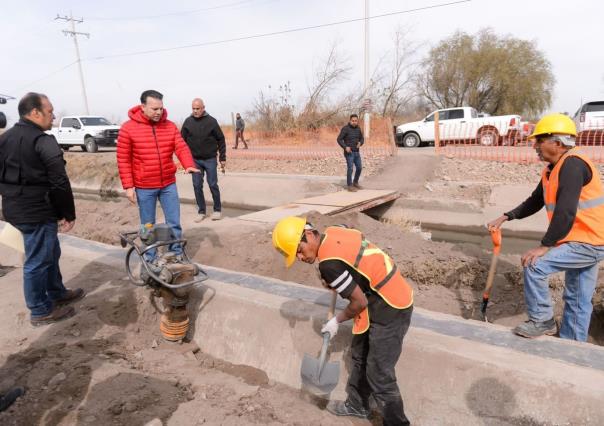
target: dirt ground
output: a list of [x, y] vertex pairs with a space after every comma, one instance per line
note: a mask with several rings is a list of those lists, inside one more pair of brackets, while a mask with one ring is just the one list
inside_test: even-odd
[[[343, 157], [336, 160], [330, 158], [309, 160], [293, 159], [272, 160], [258, 159], [231, 159], [227, 158], [226, 173], [269, 173], [336, 176], [341, 176], [345, 170], [345, 161]], [[67, 164], [67, 169], [70, 176], [80, 176], [85, 179], [97, 176], [100, 171], [104, 175], [103, 183], [108, 186], [119, 181], [116, 164], [115, 150], [105, 150], [94, 154], [90, 154], [75, 150], [64, 153]], [[385, 160], [385, 156], [371, 156], [363, 155], [363, 177], [372, 176], [380, 170]]]
[[[403, 273], [414, 284], [416, 305], [428, 309], [469, 318], [480, 319], [479, 305], [491, 258], [490, 253], [471, 244], [453, 244], [425, 240], [420, 233], [408, 231], [414, 224], [388, 224], [377, 221], [363, 214], [355, 214], [331, 218], [316, 214], [310, 217], [321, 228], [330, 224], [343, 223], [362, 230], [368, 238], [390, 253]], [[488, 183], [524, 183], [538, 180], [541, 168], [538, 164], [520, 164], [424, 156], [418, 157], [411, 162], [400, 156], [386, 159], [367, 182], [370, 187], [394, 187], [404, 194], [426, 199], [444, 197], [484, 205], [490, 194]], [[185, 237], [189, 239], [189, 253], [200, 263], [268, 276], [314, 286], [320, 285], [316, 268], [298, 264], [289, 269], [282, 268], [282, 261], [272, 248], [269, 228], [238, 221], [232, 221], [194, 223], [195, 209], [189, 205], [182, 205], [182, 219]], [[138, 228], [138, 210], [122, 199], [111, 196], [102, 201], [77, 199], [78, 222], [72, 233], [82, 237], [111, 244], [118, 244], [117, 231]], [[519, 255], [501, 255], [489, 308], [489, 320], [512, 327], [526, 318]], [[66, 156], [70, 175], [85, 178], [101, 173], [105, 178], [103, 183], [109, 186], [119, 181], [114, 166], [114, 153], [109, 152], [99, 155], [70, 153]], [[595, 298], [591, 340], [604, 345], [604, 274], [601, 274]], [[253, 160], [240, 160], [250, 171], [288, 173], [292, 172], [280, 162]], [[558, 319], [561, 315], [563, 282], [562, 277], [554, 277], [550, 282]], [[334, 174], [341, 174], [341, 168], [334, 166]]]
[[[323, 409], [326, 402], [270, 381], [265, 373], [250, 367], [230, 364], [207, 356], [193, 343], [170, 343], [163, 341], [159, 333], [159, 315], [149, 303], [147, 290], [128, 283], [123, 271], [107, 269], [106, 265], [91, 263], [75, 276], [65, 276], [67, 287], [84, 287], [89, 294], [76, 304], [77, 316], [45, 328], [37, 338], [18, 335], [6, 343], [11, 351], [3, 350], [0, 367], [0, 390], [16, 385], [26, 386], [26, 394], [0, 415], [0, 425], [108, 425], [141, 426], [153, 421], [152, 425], [250, 425], [343, 425], [368, 424], [335, 418]], [[24, 305], [15, 327], [29, 329]]]
[[[77, 276], [65, 277], [68, 287], [84, 287], [89, 295], [77, 304], [78, 316], [47, 328], [38, 338], [14, 337], [8, 343], [0, 367], [0, 390], [20, 383], [28, 388], [28, 393], [0, 416], [0, 425], [50, 424], [57, 425], [88, 424], [123, 425], [168, 424], [199, 424], [245, 425], [249, 424], [328, 425], [368, 424], [335, 418], [322, 409], [325, 403], [268, 380], [264, 372], [245, 366], [232, 365], [209, 357], [193, 344], [169, 344], [162, 341], [158, 328], [159, 315], [149, 304], [147, 290], [130, 285], [123, 270], [112, 270], [101, 264], [90, 263]], [[416, 306], [468, 318], [479, 319], [479, 307], [491, 254], [473, 245], [429, 241], [409, 223], [384, 223], [358, 213], [329, 217], [313, 212], [307, 219], [319, 228], [342, 223], [362, 230], [367, 238], [388, 252], [414, 287]], [[195, 209], [193, 205], [182, 205], [182, 219], [189, 254], [199, 263], [288, 280], [312, 286], [321, 286], [316, 265], [297, 264], [286, 270], [282, 257], [271, 246], [271, 227], [230, 218], [215, 222], [194, 223]], [[495, 176], [500, 182], [522, 182], [538, 178], [539, 169], [533, 166], [503, 165], [487, 162], [471, 162], [445, 158], [408, 165], [399, 187], [400, 191], [432, 193], [425, 186], [456, 185], [480, 186]], [[76, 199], [78, 218], [72, 234], [85, 238], [117, 245], [119, 231], [138, 229], [138, 211], [125, 200], [107, 193], [104, 199]], [[490, 320], [512, 327], [525, 317], [519, 255], [501, 255], [489, 309]], [[112, 162], [114, 153], [91, 155], [67, 154], [70, 176], [83, 177], [104, 174], [104, 185], [110, 187], [117, 179]], [[604, 345], [604, 274], [600, 280], [595, 298], [590, 341]], [[390, 170], [397, 166], [396, 159], [388, 159], [386, 169], [378, 170], [370, 184], [378, 185], [400, 178]], [[558, 319], [561, 313], [562, 277], [555, 277], [550, 282]], [[479, 200], [485, 195], [471, 188], [458, 196]], [[18, 330], [27, 320], [25, 307], [14, 325]], [[265, 162], [253, 171], [267, 172]], [[4, 269], [5, 274], [21, 272]]]

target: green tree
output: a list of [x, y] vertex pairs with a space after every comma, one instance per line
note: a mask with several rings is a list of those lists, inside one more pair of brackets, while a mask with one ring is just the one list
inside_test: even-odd
[[476, 35], [469, 35], [460, 31], [436, 45], [422, 62], [421, 69], [416, 79], [418, 91], [436, 108], [446, 108], [458, 106], [472, 106], [478, 110], [495, 115], [508, 114], [538, 115], [551, 104], [555, 80], [551, 70], [551, 64], [533, 41], [522, 40], [508, 36], [499, 37], [490, 29], [481, 29]]

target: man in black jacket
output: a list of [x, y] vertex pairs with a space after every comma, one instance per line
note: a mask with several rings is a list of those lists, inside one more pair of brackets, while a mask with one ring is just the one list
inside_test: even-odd
[[[364, 142], [364, 137], [358, 125], [358, 114], [351, 114], [349, 123], [341, 129], [340, 133], [337, 139], [338, 144], [344, 149], [344, 154], [347, 165], [347, 190], [354, 192], [361, 188], [358, 182], [362, 171], [362, 162], [359, 150]], [[353, 164], [356, 169], [354, 179], [352, 178]]]
[[30, 323], [35, 326], [52, 323], [74, 315], [74, 309], [65, 305], [80, 299], [84, 296], [84, 290], [80, 288], [71, 290], [64, 287], [59, 265], [61, 252], [57, 232], [67, 232], [73, 228], [76, 219], [74, 200], [61, 149], [54, 137], [43, 132], [50, 129], [54, 118], [52, 105], [46, 96], [38, 93], [28, 93], [20, 101], [18, 107], [20, 121], [0, 137], [0, 193], [2, 197], [2, 209], [5, 220], [18, 229], [23, 235], [25, 252], [24, 273], [24, 293], [27, 306], [31, 313]]
[[221, 202], [217, 171], [217, 157], [218, 155], [223, 174], [226, 166], [226, 147], [225, 138], [217, 120], [206, 112], [203, 100], [197, 98], [192, 101], [192, 114], [184, 121], [181, 131], [182, 136], [190, 149], [196, 164], [201, 172], [193, 175], [192, 179], [196, 201], [198, 206], [198, 216], [194, 222], [200, 222], [206, 218], [206, 207], [203, 188], [204, 170], [207, 175], [208, 184], [213, 198], [213, 213], [210, 219], [215, 220], [221, 219]]

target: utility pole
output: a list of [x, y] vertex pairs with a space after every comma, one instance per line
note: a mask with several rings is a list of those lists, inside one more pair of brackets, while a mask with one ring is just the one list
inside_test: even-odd
[[369, 59], [369, 0], [365, 0], [365, 19], [364, 23], [365, 27], [365, 34], [364, 39], [365, 43], [364, 50], [364, 102], [363, 100], [364, 108], [364, 137], [369, 140], [370, 134], [370, 121], [371, 101], [369, 98]]
[[70, 22], [71, 26], [71, 30], [63, 30], [62, 32], [67, 36], [72, 36], [74, 43], [75, 47], [81, 85], [82, 93], [86, 114], [88, 115], [90, 114], [86, 90], [80, 56], [78, 41], [77, 37], [78, 35], [85, 36], [90, 39], [90, 34], [88, 33], [79, 32], [75, 31], [75, 23], [83, 23], [83, 19], [75, 19], [71, 12], [69, 16], [61, 16], [57, 14], [56, 20], [60, 20]]

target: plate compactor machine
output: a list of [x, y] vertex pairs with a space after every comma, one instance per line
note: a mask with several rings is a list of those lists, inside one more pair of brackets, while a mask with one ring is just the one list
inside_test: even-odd
[[[191, 290], [195, 285], [207, 280], [208, 276], [198, 265], [192, 262], [187, 255], [185, 249], [187, 241], [183, 239], [176, 239], [170, 226], [166, 224], [146, 224], [138, 231], [119, 233], [122, 247], [130, 247], [126, 255], [125, 262], [127, 273], [132, 283], [138, 286], [147, 287], [151, 290], [152, 302], [161, 313], [160, 330], [164, 339], [170, 341], [180, 341], [184, 339], [187, 333], [190, 321], [187, 307]], [[138, 256], [140, 263], [140, 273], [134, 272], [132, 263], [133, 253]], [[169, 249], [179, 244], [182, 248], [182, 254], [177, 254]], [[162, 298], [163, 309], [158, 309], [155, 298]]]

